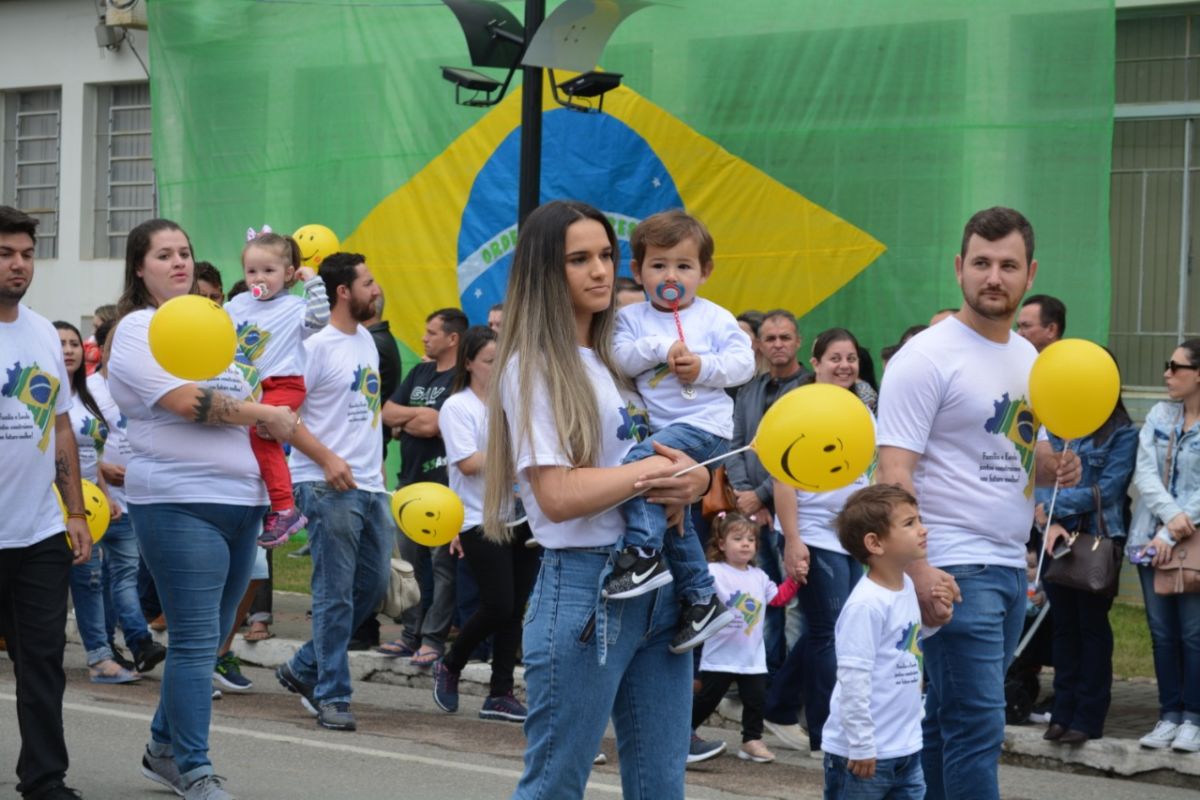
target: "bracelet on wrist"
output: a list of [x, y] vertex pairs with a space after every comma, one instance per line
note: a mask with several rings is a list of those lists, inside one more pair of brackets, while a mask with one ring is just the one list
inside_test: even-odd
[[86, 521], [87, 517], [86, 513], [80, 512], [70, 512], [66, 515], [68, 519], [80, 519]]

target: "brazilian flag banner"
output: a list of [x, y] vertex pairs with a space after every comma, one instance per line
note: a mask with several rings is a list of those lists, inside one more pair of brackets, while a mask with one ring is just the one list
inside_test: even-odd
[[[579, 198], [607, 212], [623, 241], [622, 272], [628, 274], [628, 238], [640, 218], [679, 206], [704, 219], [716, 239], [716, 271], [701, 293], [735, 312], [785, 307], [799, 315], [806, 339], [833, 325], [847, 326], [874, 352], [942, 307], [961, 302], [952, 267], [966, 218], [981, 207], [1010, 204], [1026, 213], [1037, 231], [1037, 291], [1058, 295], [1070, 306], [1072, 334], [1106, 341], [1110, 293], [1108, 206], [1113, 104], [1115, 14], [1110, 0], [673, 0], [642, 9], [619, 26], [597, 66], [624, 76], [597, 115], [560, 108], [545, 91], [541, 198]], [[279, 232], [318, 222], [336, 231], [344, 249], [363, 253], [387, 295], [385, 315], [402, 344], [419, 353], [425, 315], [442, 306], [461, 306], [476, 324], [502, 296], [516, 237], [521, 88], [519, 72], [505, 100], [490, 109], [459, 106], [439, 67], [470, 65], [464, 36], [449, 8], [435, 0], [157, 0], [150, 4], [154, 146], [161, 212], [187, 227], [199, 257], [216, 262], [230, 284], [238, 274], [246, 227], [269, 224]], [[524, 2], [503, 3], [520, 19]]]

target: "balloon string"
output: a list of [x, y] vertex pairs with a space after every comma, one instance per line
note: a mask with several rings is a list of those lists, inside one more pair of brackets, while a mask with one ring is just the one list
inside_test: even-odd
[[[724, 460], [730, 457], [753, 449], [755, 444], [753, 441], [747, 445], [690, 466], [672, 475], [671, 477], [679, 477], [699, 468]], [[590, 516], [587, 521], [592, 521], [601, 516], [619, 508], [627, 501], [647, 493], [648, 489], [643, 489], [632, 494], [612, 505]]]
[[679, 311], [679, 299], [677, 296], [672, 302], [672, 309], [677, 330], [680, 342], [686, 344], [685, 337], [681, 322]]
[[[1053, 520], [1053, 516], [1060, 486], [1060, 482], [1056, 476], [1055, 484], [1049, 508], [1047, 514], [1047, 520], [1035, 576], [1040, 583], [1046, 554], [1045, 537], [1048, 533]], [[1050, 602], [1047, 597], [1039, 615], [1030, 629], [1019, 643], [1015, 653], [1014, 658], [1021, 654], [1029, 642], [1049, 610]], [[1064, 447], [1063, 455], [1070, 452], [1072, 440], [1067, 440]]]

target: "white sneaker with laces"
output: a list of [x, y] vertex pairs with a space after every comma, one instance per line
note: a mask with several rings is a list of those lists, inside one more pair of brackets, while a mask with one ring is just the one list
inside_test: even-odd
[[764, 720], [765, 727], [780, 740], [783, 745], [792, 749], [800, 751], [808, 751], [810, 747], [808, 736], [799, 724], [786, 725]]
[[1143, 747], [1151, 749], [1164, 749], [1171, 747], [1181, 726], [1176, 723], [1165, 720], [1159, 720], [1152, 731], [1139, 739], [1139, 744]]
[[1172, 750], [1180, 752], [1200, 752], [1200, 726], [1189, 721], [1185, 721], [1179, 726], [1171, 745]]

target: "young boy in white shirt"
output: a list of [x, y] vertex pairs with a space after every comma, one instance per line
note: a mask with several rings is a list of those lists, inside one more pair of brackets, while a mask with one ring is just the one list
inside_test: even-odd
[[[624, 464], [654, 455], [654, 441], [676, 448], [699, 462], [727, 453], [733, 430], [733, 402], [724, 389], [745, 383], [754, 375], [755, 359], [750, 341], [729, 311], [696, 295], [713, 270], [714, 241], [703, 223], [680, 209], [647, 216], [631, 236], [632, 272], [650, 300], [621, 307], [618, 313], [613, 343], [616, 362], [623, 373], [634, 380], [647, 409], [651, 434], [628, 452]], [[635, 597], [674, 581], [675, 592], [687, 604], [669, 650], [677, 654], [695, 647], [734, 618], [716, 596], [704, 552], [686, 514], [683, 537], [668, 532], [663, 508], [638, 495], [622, 505], [627, 528], [613, 570], [602, 589], [610, 601]]]
[[[864, 580], [859, 580], [843, 607], [836, 624], [837, 680], [823, 732], [825, 800], [859, 797], [918, 800], [926, 795], [921, 762], [923, 713], [921, 703], [922, 640], [937, 630], [923, 626], [914, 584], [904, 572], [909, 564], [926, 556], [926, 530], [922, 524], [915, 498], [900, 486], [881, 484], [863, 488], [850, 497], [837, 519], [839, 541], [851, 556], [869, 568]], [[951, 609], [953, 600], [947, 587], [937, 587], [934, 599]]]

